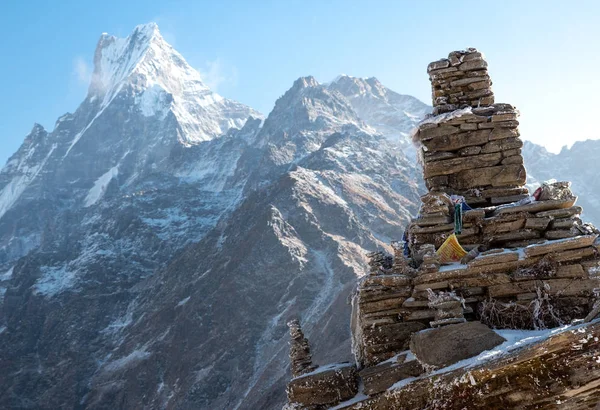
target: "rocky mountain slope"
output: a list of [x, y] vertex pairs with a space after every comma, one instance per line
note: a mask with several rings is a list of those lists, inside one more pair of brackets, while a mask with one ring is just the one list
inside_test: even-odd
[[[286, 319], [300, 316], [309, 334], [321, 334], [315, 350], [348, 352], [349, 324], [330, 321], [331, 316], [347, 317], [347, 296], [357, 275], [365, 274], [364, 253], [398, 237], [419, 199], [416, 166], [404, 156], [401, 139], [427, 106], [387, 90], [375, 80], [345, 79], [323, 86], [310, 76], [298, 79], [265, 120], [255, 110], [212, 93], [198, 75], [162, 37], [155, 24], [138, 26], [126, 40], [103, 34], [96, 49], [94, 74], [87, 96], [75, 113], [62, 116], [51, 133], [37, 125], [0, 173], [0, 368], [0, 408], [275, 408], [285, 401], [283, 391], [287, 361]], [[350, 81], [363, 90], [358, 94], [340, 83]]]
[[[217, 95], [206, 87], [197, 72], [164, 40], [155, 24], [139, 26], [124, 40], [103, 34], [96, 49], [94, 74], [87, 96], [75, 113], [62, 115], [50, 133], [37, 124], [0, 173], [0, 369], [0, 408], [114, 408], [231, 409], [279, 408], [285, 401], [283, 386], [288, 377], [286, 320], [298, 316], [312, 342], [317, 363], [349, 358], [349, 324], [329, 319], [349, 316], [347, 297], [358, 276], [365, 274], [365, 253], [398, 238], [418, 202], [420, 174], [406, 136], [430, 107], [409, 96], [397, 94], [375, 80], [341, 76], [330, 84], [319, 84], [312, 76], [297, 79], [266, 118], [250, 108]], [[574, 191], [593, 199], [594, 182], [591, 170], [576, 157], [593, 159], [595, 142], [588, 142], [554, 156], [533, 145], [525, 145], [526, 166], [535, 179], [562, 178], [574, 180]], [[585, 210], [592, 217], [594, 201]]]

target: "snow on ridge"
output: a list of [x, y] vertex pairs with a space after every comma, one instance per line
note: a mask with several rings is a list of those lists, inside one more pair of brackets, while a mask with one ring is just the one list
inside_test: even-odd
[[1, 275], [0, 276], [0, 281], [3, 281], [8, 280], [12, 277], [14, 268], [15, 267], [11, 267], [8, 271]]
[[72, 287], [75, 281], [75, 273], [69, 270], [66, 265], [55, 267], [44, 266], [40, 268], [42, 275], [36, 282], [34, 286], [34, 294], [48, 297], [52, 297], [66, 289]]
[[[42, 161], [34, 167], [30, 167], [24, 163], [27, 158], [23, 159], [19, 165], [17, 171], [21, 174], [14, 177], [0, 192], [0, 219], [17, 201], [30, 184], [38, 175], [45, 165], [47, 161], [56, 148], [57, 144], [53, 144], [48, 153]], [[31, 152], [27, 155], [30, 156]]]
[[151, 356], [152, 352], [147, 352], [145, 348], [141, 349], [135, 350], [128, 355], [121, 358], [113, 361], [109, 363], [104, 366], [104, 372], [112, 372], [124, 369], [135, 365], [140, 362], [145, 360]]
[[112, 179], [118, 176], [118, 166], [114, 166], [96, 180], [93, 187], [90, 190], [84, 201], [84, 207], [89, 207], [97, 203], [104, 195], [108, 186]]

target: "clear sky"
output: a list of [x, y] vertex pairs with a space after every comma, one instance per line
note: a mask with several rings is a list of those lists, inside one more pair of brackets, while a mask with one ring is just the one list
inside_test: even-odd
[[521, 110], [521, 136], [556, 151], [576, 140], [600, 139], [600, 131], [596, 122], [600, 89], [600, 1], [582, 1], [446, 1], [404, 0], [376, 1], [331, 0], [325, 1], [229, 1], [81, 0], [52, 2], [48, 1], [4, 2], [0, 16], [0, 77], [3, 83], [0, 105], [0, 163], [18, 148], [35, 121], [52, 131], [56, 118], [68, 111], [74, 111], [85, 95], [95, 46], [102, 31], [125, 38], [137, 24], [155, 21], [166, 39], [195, 67], [203, 73], [207, 82], [221, 94], [249, 105], [267, 114], [278, 97], [284, 93], [298, 76], [313, 75], [322, 83], [341, 73], [363, 77], [374, 76], [396, 92], [413, 95], [430, 104], [430, 91], [426, 68], [428, 62], [446, 56], [449, 51], [472, 46], [481, 49], [487, 56], [497, 102], [510, 102]]

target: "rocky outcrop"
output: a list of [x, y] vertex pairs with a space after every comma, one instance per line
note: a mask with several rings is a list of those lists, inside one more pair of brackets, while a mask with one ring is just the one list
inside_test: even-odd
[[[433, 88], [434, 115], [421, 122], [414, 133], [414, 142], [419, 145], [428, 193], [422, 197], [420, 212], [408, 225], [402, 241], [394, 243], [394, 257], [379, 252], [369, 253], [370, 275], [359, 281], [353, 300], [352, 326], [354, 354], [368, 399], [356, 398], [339, 408], [391, 409], [396, 408], [470, 408], [484, 404], [486, 408], [508, 408], [497, 405], [513, 403], [513, 398], [536, 397], [538, 403], [581, 395], [583, 400], [597, 396], [599, 374], [582, 375], [584, 355], [570, 352], [568, 343], [556, 338], [559, 353], [549, 362], [562, 367], [556, 370], [586, 380], [585, 392], [574, 382], [548, 388], [542, 383], [509, 383], [510, 389], [491, 381], [482, 390], [470, 389], [475, 394], [485, 391], [489, 399], [470, 399], [471, 393], [457, 388], [452, 379], [427, 377], [427, 373], [435, 369], [441, 374], [450, 365], [470, 366], [467, 360], [505, 343], [506, 339], [492, 329], [545, 329], [592, 319], [597, 315], [597, 294], [600, 289], [598, 229], [580, 220], [581, 210], [568, 182], [546, 182], [531, 195], [525, 186], [526, 176], [521, 150], [516, 109], [508, 104], [495, 104], [484, 57], [475, 48], [464, 51], [450, 53], [449, 58], [432, 63], [428, 69]], [[507, 374], [550, 382], [552, 377], [526, 365], [507, 366], [504, 362], [495, 369]], [[544, 363], [546, 350], [536, 351], [532, 349], [514, 360], [524, 360], [533, 351], [539, 356], [529, 358], [535, 363]], [[472, 373], [461, 369], [453, 373], [476, 386]], [[407, 346], [422, 366], [409, 367], [406, 350]], [[593, 357], [595, 343], [590, 344], [591, 335], [580, 344]], [[576, 362], [575, 374], [570, 373], [570, 359]], [[407, 378], [412, 374], [419, 381], [411, 383]]]
[[584, 327], [577, 327], [570, 331], [565, 331], [537, 344], [527, 346], [516, 352], [499, 359], [466, 369], [461, 368], [447, 373], [423, 377], [402, 388], [390, 389], [379, 395], [340, 408], [348, 410], [397, 409], [417, 409], [430, 410], [434, 409], [459, 410], [466, 408], [505, 409], [517, 408], [534, 409], [544, 408], [573, 410], [595, 409], [600, 401], [600, 362], [598, 354], [600, 350], [600, 322]]

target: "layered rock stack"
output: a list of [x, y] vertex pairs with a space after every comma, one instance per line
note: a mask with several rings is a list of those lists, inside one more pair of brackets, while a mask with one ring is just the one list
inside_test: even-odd
[[427, 69], [432, 87], [432, 97], [435, 115], [456, 110], [468, 106], [475, 107], [488, 106], [494, 103], [494, 95], [491, 88], [492, 82], [487, 71], [487, 63], [482, 54], [472, 47], [464, 51], [452, 51], [447, 58], [430, 63]]
[[318, 367], [312, 364], [312, 357], [308, 340], [303, 333], [299, 322], [296, 318], [287, 323], [289, 328], [291, 341], [290, 342], [290, 359], [292, 375], [294, 377], [298, 377], [306, 373], [312, 372]]
[[378, 274], [388, 272], [391, 268], [392, 270], [394, 258], [381, 251], [370, 252], [367, 256], [370, 262], [368, 262], [371, 274]]
[[[584, 223], [580, 217], [582, 210], [567, 181], [548, 181], [532, 194], [525, 188], [526, 172], [522, 159], [516, 109], [512, 105], [495, 103], [485, 59], [476, 49], [450, 53], [448, 58], [429, 64], [428, 71], [432, 86], [434, 114], [420, 123], [414, 134], [414, 142], [419, 146], [427, 189], [419, 213], [408, 226], [403, 241], [393, 243], [394, 258], [380, 252], [369, 253], [370, 274], [360, 280], [353, 301], [352, 326], [354, 355], [365, 393], [374, 398], [340, 408], [388, 409], [378, 398], [396, 395], [387, 390], [401, 380], [472, 357], [504, 342], [491, 328], [518, 329], [545, 329], [598, 317], [600, 290], [600, 233], [593, 225]], [[521, 397], [518, 390], [504, 392], [500, 390], [485, 391], [489, 397]], [[553, 397], [551, 389], [539, 389], [522, 397]], [[306, 408], [309, 403], [295, 400], [299, 408]]]

